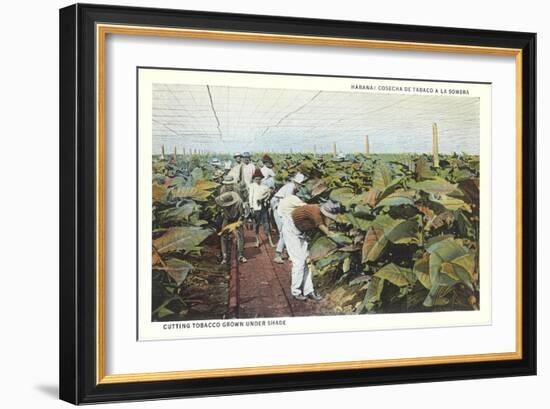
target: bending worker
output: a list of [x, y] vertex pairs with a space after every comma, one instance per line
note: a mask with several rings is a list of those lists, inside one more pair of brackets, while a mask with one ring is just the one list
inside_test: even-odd
[[288, 182], [278, 190], [271, 200], [271, 207], [274, 220], [276, 224], [279, 235], [279, 238], [277, 243], [275, 256], [273, 262], [280, 264], [284, 263], [282, 255], [285, 245], [284, 239], [282, 235], [282, 227], [283, 221], [282, 217], [278, 214], [277, 209], [281, 200], [294, 194], [294, 192], [301, 187], [305, 180], [305, 176], [301, 173], [297, 173], [292, 180]]
[[339, 209], [339, 205], [329, 200], [322, 205], [312, 204], [306, 204], [296, 196], [292, 195], [284, 199], [279, 203], [278, 212], [283, 219], [282, 233], [292, 265], [291, 280], [291, 293], [295, 299], [300, 300], [312, 299], [318, 301], [322, 298], [315, 292], [312, 280], [311, 272], [308, 267], [307, 260], [309, 254], [306, 233], [318, 228], [322, 232], [330, 238], [333, 234], [327, 226], [331, 221], [336, 219], [337, 213]]

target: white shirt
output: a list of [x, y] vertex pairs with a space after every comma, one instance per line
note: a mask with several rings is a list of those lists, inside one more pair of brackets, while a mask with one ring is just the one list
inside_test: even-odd
[[285, 218], [290, 216], [293, 210], [299, 207], [306, 205], [306, 203], [294, 195], [291, 195], [281, 200], [278, 206], [277, 211], [280, 217]]
[[295, 186], [294, 182], [288, 182], [283, 186], [279, 189], [275, 195], [277, 198], [281, 199], [285, 198], [294, 194]]
[[262, 201], [266, 199], [269, 195], [270, 190], [267, 186], [255, 183], [251, 183], [248, 187], [249, 193], [249, 202], [251, 210], [255, 211], [257, 210], [261, 210], [262, 206], [257, 202]]
[[241, 177], [241, 169], [243, 165], [242, 163], [237, 163], [228, 173], [228, 175], [235, 177], [234, 178], [235, 183], [239, 183], [242, 182]]
[[264, 178], [273, 177], [275, 176], [275, 173], [272, 168], [268, 168], [268, 167], [264, 165], [261, 169], [260, 169]]
[[274, 189], [275, 187], [275, 182], [273, 177], [271, 176], [267, 177], [265, 177], [261, 182], [261, 184], [266, 186], [270, 189]]
[[250, 164], [243, 164], [242, 172], [243, 176], [243, 181], [244, 181], [246, 185], [250, 185], [252, 181], [252, 177], [254, 173], [256, 168], [254, 164], [252, 163], [248, 163]]

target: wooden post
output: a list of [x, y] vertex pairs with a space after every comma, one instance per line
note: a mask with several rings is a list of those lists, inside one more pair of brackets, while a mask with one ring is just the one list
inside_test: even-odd
[[164, 145], [161, 145], [161, 160], [164, 160], [165, 156], [165, 152]]
[[365, 154], [368, 155], [370, 154], [369, 139], [369, 138], [367, 133], [365, 136]]
[[435, 168], [439, 168], [438, 144], [438, 133], [437, 124], [435, 123], [434, 122], [432, 126], [433, 130], [433, 167]]
[[335, 142], [333, 142], [333, 155], [336, 156], [337, 156], [337, 147]]
[[316, 145], [314, 145], [313, 150], [314, 151], [314, 155], [317, 155], [317, 149]]

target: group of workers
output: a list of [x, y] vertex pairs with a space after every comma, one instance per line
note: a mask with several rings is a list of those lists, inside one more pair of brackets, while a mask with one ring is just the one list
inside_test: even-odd
[[[237, 243], [237, 260], [244, 264], [247, 260], [244, 254], [244, 224], [248, 219], [253, 222], [257, 247], [262, 245], [259, 231], [262, 226], [270, 246], [276, 247], [274, 263], [283, 264], [283, 253], [285, 249], [292, 264], [291, 279], [291, 292], [293, 297], [298, 300], [312, 299], [317, 301], [322, 298], [314, 289], [311, 273], [307, 265], [308, 251], [307, 233], [317, 228], [330, 238], [333, 234], [327, 226], [336, 219], [340, 206], [329, 200], [321, 205], [304, 203], [296, 194], [307, 178], [301, 173], [297, 173], [288, 178], [282, 187], [276, 189], [274, 165], [272, 158], [267, 154], [262, 157], [262, 167], [258, 167], [252, 162], [250, 153], [244, 152], [234, 154], [235, 164], [226, 162], [222, 168], [221, 162], [214, 158], [213, 165], [220, 171], [215, 173], [215, 177], [221, 180], [221, 189], [215, 201], [222, 211], [222, 229], [231, 224], [237, 227], [233, 230]], [[228, 263], [228, 234], [221, 234], [222, 264]], [[274, 244], [271, 228], [271, 220], [273, 220], [278, 230], [278, 243]]]

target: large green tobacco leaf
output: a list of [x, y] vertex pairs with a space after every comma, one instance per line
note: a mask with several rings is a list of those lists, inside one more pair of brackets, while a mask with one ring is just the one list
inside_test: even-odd
[[375, 276], [388, 281], [397, 286], [401, 287], [406, 286], [412, 284], [417, 280], [411, 269], [404, 268], [397, 265], [393, 263], [389, 263], [378, 270], [375, 274]]
[[382, 192], [391, 184], [392, 180], [392, 175], [391, 171], [389, 167], [386, 163], [381, 162], [377, 164], [377, 165], [374, 171], [372, 184], [374, 188], [381, 192]]
[[409, 182], [409, 188], [423, 191], [429, 194], [436, 195], [446, 195], [456, 190], [458, 185], [450, 183], [444, 179], [438, 177], [418, 182]]
[[427, 250], [429, 254], [429, 276], [432, 287], [424, 303], [425, 306], [432, 306], [438, 294], [440, 287], [449, 286], [462, 282], [473, 291], [473, 285], [472, 283], [476, 267], [475, 256], [468, 249], [464, 247], [461, 241], [456, 239], [446, 239], [427, 246]]
[[312, 261], [316, 261], [326, 257], [334, 252], [338, 248], [337, 244], [326, 236], [322, 235], [317, 238], [311, 245], [309, 251], [309, 255]]
[[431, 238], [425, 241], [424, 246], [427, 249], [431, 247], [437, 243], [445, 240], [452, 239], [455, 237], [451, 234], [441, 234], [443, 235], [438, 235]]
[[325, 257], [318, 260], [315, 264], [316, 268], [320, 270], [321, 275], [326, 273], [329, 271], [333, 271], [340, 263], [340, 262], [349, 257], [348, 253], [336, 251], [329, 255]]
[[384, 230], [379, 226], [372, 226], [368, 231], [365, 237], [362, 250], [362, 262], [375, 261], [379, 258], [386, 246], [388, 242], [384, 234]]
[[343, 187], [345, 188], [339, 188], [332, 190], [329, 197], [332, 201], [340, 203], [347, 208], [351, 203], [356, 196], [351, 188]]
[[410, 205], [414, 205], [414, 201], [416, 193], [415, 191], [408, 191], [400, 190], [392, 193], [380, 201], [377, 205], [377, 207], [390, 206]]
[[396, 244], [416, 244], [421, 242], [421, 236], [419, 220], [417, 217], [408, 220], [398, 219], [394, 219], [387, 215], [380, 215], [374, 220], [365, 237], [362, 255], [362, 262], [375, 261], [379, 258], [389, 241]]
[[196, 211], [200, 208], [192, 201], [186, 203], [179, 207], [175, 207], [171, 208], [159, 213], [161, 223], [171, 222], [188, 221], [190, 216]]
[[184, 226], [180, 227], [171, 227], [160, 237], [153, 241], [153, 245], [160, 254], [171, 252], [182, 251], [188, 252], [196, 249], [206, 238], [212, 234], [212, 230], [200, 227], [192, 226]]
[[203, 202], [208, 200], [209, 196], [213, 193], [211, 191], [199, 189], [195, 187], [191, 187], [181, 186], [182, 187], [177, 187], [171, 190], [171, 196], [174, 198], [189, 198], [194, 200]]
[[394, 219], [387, 215], [380, 215], [372, 223], [383, 228], [386, 239], [396, 244], [410, 244], [419, 243], [421, 240], [419, 218], [415, 217], [407, 220], [399, 219]]
[[357, 217], [364, 218], [368, 218], [372, 216], [372, 208], [368, 205], [359, 203], [354, 207], [353, 211], [353, 215]]
[[441, 195], [437, 198], [431, 196], [430, 201], [437, 203], [444, 207], [445, 209], [453, 211], [462, 210], [466, 211], [471, 213], [472, 210], [470, 205], [463, 201], [463, 200], [445, 195]]
[[371, 311], [379, 304], [384, 285], [384, 279], [374, 276], [368, 285], [366, 293], [363, 301], [361, 311], [364, 307], [369, 311]]
[[187, 183], [187, 179], [185, 177], [181, 176], [177, 176], [172, 178], [166, 177], [165, 184], [165, 186], [170, 187], [178, 186], [182, 186], [186, 184]]
[[178, 286], [181, 285], [188, 275], [193, 269], [193, 265], [187, 261], [173, 258], [166, 260], [166, 267], [156, 266], [155, 269], [160, 270], [166, 271], [171, 278], [175, 281]]
[[350, 245], [353, 243], [352, 239], [342, 233], [332, 233], [329, 237], [332, 241], [339, 245], [343, 246]]
[[350, 223], [356, 228], [363, 231], [367, 231], [371, 225], [372, 223], [371, 221], [364, 219], [355, 215], [357, 214], [349, 212], [344, 215], [346, 219]]

